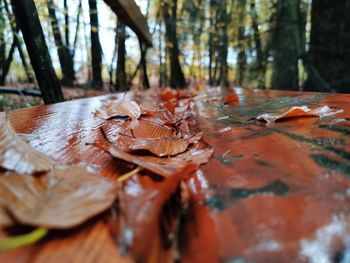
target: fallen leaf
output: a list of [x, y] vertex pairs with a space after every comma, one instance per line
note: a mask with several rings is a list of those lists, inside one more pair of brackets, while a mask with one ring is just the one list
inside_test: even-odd
[[84, 222], [88, 219], [102, 212], [110, 207], [117, 197], [117, 182], [108, 181], [102, 177], [91, 173], [81, 166], [69, 166], [67, 167], [57, 167], [47, 174], [43, 176], [37, 177], [23, 175], [12, 173], [6, 175], [0, 176], [0, 205], [6, 209], [17, 222], [24, 224], [32, 225], [50, 228], [64, 229], [76, 226]]
[[344, 110], [341, 110], [333, 109], [327, 106], [320, 107], [313, 109], [311, 109], [306, 106], [301, 106], [303, 107], [293, 107], [283, 113], [269, 113], [260, 115], [255, 118], [258, 120], [262, 120], [268, 122], [266, 123], [271, 123], [284, 119], [298, 117], [304, 117], [313, 116], [324, 117], [333, 115], [339, 113], [340, 113]]
[[146, 111], [142, 111], [141, 115], [147, 117], [153, 117], [154, 115], [154, 111], [150, 111], [144, 110]]
[[5, 227], [12, 226], [14, 224], [13, 220], [6, 210], [5, 208], [0, 205], [0, 226]]
[[170, 89], [166, 89], [162, 91], [161, 91], [160, 95], [160, 99], [163, 101], [167, 101], [173, 99], [177, 99], [177, 95], [175, 90]]
[[133, 127], [129, 129], [128, 121], [124, 122], [116, 122], [110, 121], [100, 128], [109, 142], [110, 141], [118, 147], [122, 148], [127, 150], [128, 145], [132, 144], [135, 138], [140, 139], [144, 139], [146, 138], [151, 139], [155, 139], [172, 138], [176, 136], [176, 131], [174, 128], [166, 126], [151, 122], [146, 120], [141, 119], [136, 121]]
[[226, 97], [223, 99], [223, 103], [226, 104], [227, 104], [239, 101], [239, 99], [236, 93], [233, 92], [231, 93]]
[[133, 128], [128, 130], [132, 136], [136, 137], [137, 138], [171, 138], [175, 136], [176, 132], [176, 130], [170, 127], [158, 124], [151, 121], [145, 120], [138, 120], [134, 127]]
[[152, 153], [160, 157], [167, 156], [173, 156], [177, 155], [186, 151], [189, 145], [197, 143], [201, 138], [202, 134], [198, 134], [188, 139], [177, 138], [173, 138], [151, 139], [133, 139], [129, 147], [130, 150], [147, 150]]
[[146, 156], [133, 154], [125, 152], [120, 149], [107, 141], [104, 143], [94, 143], [93, 145], [102, 149], [109, 153], [114, 157], [125, 161], [133, 163], [156, 174], [168, 177], [179, 171], [183, 168], [190, 163], [194, 163], [198, 165], [207, 163], [209, 159], [213, 153], [213, 149], [208, 145], [204, 142], [200, 141], [195, 145], [190, 146], [186, 152], [177, 155], [172, 157], [167, 158], [163, 158], [154, 156]]
[[44, 173], [50, 171], [52, 167], [52, 161], [48, 157], [32, 148], [26, 143], [18, 137], [16, 133], [10, 124], [6, 117], [5, 123], [0, 127], [0, 167], [10, 171], [14, 171], [21, 174], [35, 174]]
[[186, 151], [189, 145], [197, 143], [202, 138], [202, 133], [192, 134], [189, 127], [186, 125], [186, 130], [184, 129], [186, 121], [182, 123], [178, 131], [178, 135], [175, 128], [159, 124], [144, 120], [138, 120], [135, 124], [133, 128], [127, 129], [123, 129], [123, 126], [127, 126], [122, 123], [108, 124], [104, 125], [101, 129], [106, 139], [120, 149], [124, 151], [146, 150], [160, 157], [167, 156], [173, 156]]
[[134, 121], [138, 119], [140, 117], [141, 113], [141, 109], [139, 105], [139, 104], [134, 101], [129, 100], [125, 98], [121, 99], [113, 100], [107, 103], [100, 108], [95, 110], [95, 115], [96, 115], [104, 119], [108, 119], [119, 116], [122, 117], [128, 117], [132, 120]]
[[167, 100], [164, 105], [168, 111], [172, 113], [173, 114], [175, 114], [175, 109], [177, 104], [176, 101], [172, 100]]
[[[177, 173], [173, 174], [172, 176], [161, 181], [154, 181], [150, 178], [145, 177], [132, 179], [126, 183], [124, 189], [120, 192], [119, 199], [120, 212], [118, 213], [119, 237], [119, 245], [128, 251], [132, 256], [136, 262], [173, 262], [172, 246], [174, 248], [174, 236], [179, 219], [181, 210], [181, 191], [179, 191], [180, 181], [189, 178], [197, 170], [198, 166], [194, 164], [191, 164], [186, 166]], [[136, 186], [140, 190], [137, 195], [125, 189], [131, 189]], [[134, 237], [130, 240], [130, 234]]]

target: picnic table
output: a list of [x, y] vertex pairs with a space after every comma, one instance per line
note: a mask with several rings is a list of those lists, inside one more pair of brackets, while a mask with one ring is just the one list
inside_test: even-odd
[[[189, 200], [187, 212], [179, 215], [175, 257], [182, 262], [337, 262], [349, 257], [350, 211], [350, 95], [243, 89], [235, 89], [239, 102], [229, 105], [197, 99], [195, 111], [198, 128], [202, 131], [204, 140], [213, 147], [214, 153], [209, 162], [201, 167], [186, 183], [189, 190]], [[8, 116], [17, 133], [30, 134], [27, 138], [32, 147], [63, 163], [83, 162], [95, 166], [102, 175], [112, 180], [124, 172], [120, 162], [103, 151], [85, 143], [93, 142], [101, 135], [96, 132], [104, 121], [91, 113], [109, 96], [102, 96], [10, 111]], [[132, 262], [130, 254], [123, 256], [110, 230], [109, 211], [72, 230], [51, 232], [49, 236], [37, 244], [9, 251], [0, 251], [0, 262]], [[296, 118], [269, 124], [252, 119], [261, 113], [278, 112], [288, 107], [305, 105], [311, 108], [325, 105], [344, 110], [337, 115], [327, 118]], [[135, 181], [139, 183], [144, 191], [162, 187], [163, 180], [154, 180], [137, 174], [126, 183], [123, 189], [126, 195], [135, 194], [127, 191]], [[155, 234], [144, 240], [145, 247], [155, 239], [163, 240]], [[168, 246], [160, 242], [158, 254], [167, 253]], [[226, 96], [233, 90], [219, 89], [219, 95]], [[4, 228], [0, 233], [0, 237], [6, 235]]]

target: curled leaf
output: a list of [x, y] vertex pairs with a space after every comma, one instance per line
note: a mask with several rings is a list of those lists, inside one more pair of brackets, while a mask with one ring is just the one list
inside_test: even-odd
[[134, 123], [134, 127], [128, 129], [129, 126], [127, 122], [118, 122], [114, 123], [110, 122], [101, 127], [101, 130], [108, 141], [112, 142], [116, 147], [123, 149], [127, 151], [133, 150], [129, 148], [129, 146], [145, 140], [152, 140], [154, 141], [169, 138], [174, 138], [176, 135], [176, 130], [173, 128], [158, 124], [148, 121], [140, 119]]
[[185, 152], [169, 158], [164, 158], [153, 156], [147, 156], [132, 154], [125, 152], [121, 150], [117, 147], [107, 142], [103, 144], [93, 144], [97, 147], [101, 148], [109, 153], [114, 157], [125, 161], [133, 163], [152, 172], [163, 176], [168, 177], [179, 171], [184, 168], [187, 164], [192, 163], [199, 165], [207, 163], [209, 159], [213, 153], [213, 149], [202, 141], [201, 141], [191, 147]]
[[124, 151], [146, 150], [160, 157], [167, 156], [173, 156], [186, 151], [189, 145], [197, 143], [202, 137], [202, 133], [192, 134], [189, 127], [185, 130], [181, 124], [182, 129], [178, 129], [178, 134], [176, 134], [176, 129], [171, 127], [154, 123], [144, 120], [138, 120], [132, 129], [122, 130], [120, 123], [112, 126], [105, 125], [101, 130], [108, 141], [114, 144], [118, 148]]
[[25, 224], [50, 228], [64, 229], [73, 227], [78, 225], [90, 218], [109, 208], [114, 201], [117, 195], [117, 188], [116, 183], [108, 181], [102, 177], [91, 173], [81, 166], [71, 166], [67, 167], [57, 167], [45, 176], [37, 177], [15, 174], [11, 174], [4, 176], [0, 176], [0, 205], [6, 209], [16, 221]]
[[167, 156], [174, 156], [181, 153], [185, 152], [191, 143], [192, 144], [197, 143], [201, 138], [201, 134], [192, 137], [188, 139], [171, 138], [153, 139], [134, 139], [129, 147], [130, 150], [147, 150], [156, 155], [160, 157]]
[[19, 138], [7, 119], [6, 119], [5, 123], [0, 127], [0, 167], [10, 171], [14, 171], [21, 174], [33, 174], [44, 173], [50, 171], [52, 166], [52, 161], [48, 157], [41, 153], [31, 148], [29, 145]]
[[[155, 182], [149, 178], [135, 179], [127, 182], [124, 189], [129, 188], [136, 184], [142, 189], [137, 195], [131, 194], [127, 191], [121, 191], [119, 199], [120, 213], [118, 213], [119, 237], [120, 246], [125, 248], [132, 256], [136, 262], [173, 262], [173, 257], [170, 246], [174, 244], [174, 236], [181, 210], [181, 203], [179, 187], [181, 180], [189, 178], [195, 172], [198, 167], [194, 163], [186, 166], [177, 173], [170, 177], [158, 182]], [[134, 237], [130, 241], [130, 233]], [[170, 244], [164, 247], [164, 243]], [[138, 180], [143, 180], [143, 184]]]
[[262, 120], [268, 122], [266, 123], [271, 123], [284, 119], [298, 117], [304, 117], [313, 116], [324, 117], [333, 115], [342, 112], [342, 110], [333, 109], [327, 106], [320, 107], [313, 109], [311, 109], [306, 106], [301, 106], [303, 107], [293, 107], [286, 111], [281, 114], [279, 113], [269, 113], [260, 115], [255, 118], [258, 120]]
[[129, 100], [125, 98], [121, 99], [113, 100], [107, 103], [100, 108], [95, 110], [95, 115], [96, 115], [104, 119], [109, 119], [117, 116], [124, 117], [128, 117], [132, 120], [134, 121], [138, 119], [140, 117], [141, 113], [141, 109], [139, 105], [139, 104], [134, 101]]

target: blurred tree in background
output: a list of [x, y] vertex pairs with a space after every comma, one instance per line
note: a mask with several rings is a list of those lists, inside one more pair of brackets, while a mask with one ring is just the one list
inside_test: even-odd
[[[350, 2], [345, 0], [156, 0], [136, 0], [148, 22], [153, 38], [153, 48], [149, 49], [128, 27], [128, 23], [110, 11], [103, 0], [27, 0], [35, 3], [50, 55], [53, 59], [52, 65], [61, 84], [72, 86], [85, 83], [92, 87], [109, 86], [111, 90], [127, 91], [131, 86], [147, 88], [154, 85], [182, 88], [192, 85], [205, 85], [238, 86], [250, 88], [265, 88], [337, 92], [350, 92]], [[5, 85], [5, 81], [32, 83], [34, 79], [34, 66], [29, 65], [29, 49], [24, 44], [23, 37], [14, 14], [14, 10], [17, 0], [0, 0], [0, 85]], [[111, 43], [106, 43], [106, 31], [111, 37]], [[105, 27], [106, 21], [110, 21], [112, 26]]]

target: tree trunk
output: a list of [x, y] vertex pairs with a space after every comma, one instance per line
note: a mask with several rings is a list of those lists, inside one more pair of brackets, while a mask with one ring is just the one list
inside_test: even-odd
[[119, 19], [118, 18], [117, 27], [117, 34], [118, 52], [117, 60], [116, 79], [116, 90], [119, 91], [127, 91], [128, 89], [128, 85], [126, 75], [125, 62], [126, 50], [125, 46], [126, 28], [124, 22]]
[[116, 24], [116, 30], [115, 28], [116, 33], [115, 38], [115, 43], [114, 47], [111, 61], [109, 69], [109, 73], [110, 81], [109, 79], [110, 89], [111, 91], [115, 91], [115, 85], [113, 83], [114, 65], [116, 59], [118, 47], [118, 29]]
[[299, 90], [298, 64], [298, 60], [302, 54], [301, 45], [299, 17], [300, 15], [300, 0], [278, 0], [273, 33], [273, 41], [271, 53], [273, 58], [272, 84], [271, 85], [273, 89], [295, 90]]
[[0, 85], [3, 86], [5, 85], [6, 77], [8, 74], [10, 68], [11, 62], [12, 64], [13, 56], [14, 52], [17, 45], [17, 40], [18, 39], [14, 38], [10, 49], [9, 54], [7, 58], [2, 65], [2, 70], [0, 78]]
[[[32, 74], [27, 63], [24, 53], [22, 49], [21, 42], [19, 39], [18, 35], [19, 29], [15, 20], [15, 18], [12, 18], [10, 22], [11, 30], [13, 34], [14, 42], [17, 46], [18, 52], [20, 56], [22, 63], [24, 69], [28, 79], [29, 84], [35, 82]], [[4, 6], [8, 17], [12, 17], [8, 4], [6, 0], [4, 0]]]
[[214, 85], [220, 85], [220, 76], [218, 76], [219, 70], [221, 68], [220, 63], [220, 56], [217, 55], [215, 58], [215, 64], [213, 73], [213, 77]]
[[159, 87], [163, 87], [165, 84], [165, 79], [164, 75], [166, 74], [164, 71], [163, 61], [163, 57], [162, 36], [162, 32], [161, 28], [162, 28], [161, 22], [159, 22], [158, 40], [159, 58]]
[[253, 36], [255, 45], [256, 53], [256, 64], [255, 69], [258, 82], [258, 88], [264, 88], [265, 86], [266, 70], [266, 57], [267, 57], [263, 49], [260, 35], [260, 31], [258, 25], [258, 16], [257, 16], [255, 0], [251, 0], [250, 9], [251, 16], [252, 22]]
[[146, 63], [147, 48], [140, 40], [139, 42], [140, 49], [141, 55], [140, 61], [141, 71], [141, 75], [142, 85], [144, 89], [146, 89], [150, 88], [150, 86], [147, 73], [147, 61]]
[[48, 3], [48, 9], [50, 17], [53, 34], [58, 53], [58, 55], [62, 71], [62, 83], [65, 85], [72, 85], [72, 84], [74, 80], [74, 73], [73, 58], [68, 47], [69, 46], [64, 45], [61, 34], [57, 17], [53, 0], [49, 0]]
[[[333, 88], [339, 92], [350, 93], [350, 15], [350, 2], [346, 0], [337, 0], [336, 2], [331, 0], [312, 0], [312, 19], [310, 46], [307, 60], [309, 64], [308, 78], [306, 83], [304, 84], [305, 90], [318, 91], [331, 91]], [[325, 89], [328, 85], [331, 89]]]
[[[0, 30], [0, 65], [3, 65], [6, 59], [6, 43], [4, 34], [4, 30]], [[4, 15], [3, 10], [1, 7], [0, 11], [0, 15], [1, 17], [5, 17], [5, 13]], [[0, 5], [2, 5], [2, 0], [0, 0]]]
[[[84, 37], [84, 48], [86, 51], [87, 62], [85, 66], [86, 66], [87, 74], [87, 78], [88, 80], [92, 80], [93, 79], [92, 74], [92, 68], [91, 49], [91, 35], [89, 39], [89, 37], [88, 28], [87, 30], [88, 25], [89, 24], [85, 22], [84, 15], [84, 11], [85, 10], [81, 9], [82, 15], [82, 22]], [[93, 82], [92, 85], [94, 84]]]
[[69, 50], [70, 48], [70, 29], [69, 16], [68, 5], [67, 0], [64, 0], [64, 12], [65, 24], [64, 28], [65, 34], [65, 46], [67, 46]]
[[218, 16], [219, 30], [220, 46], [219, 50], [220, 64], [220, 85], [224, 87], [228, 87], [229, 86], [228, 75], [228, 66], [227, 62], [228, 50], [228, 45], [227, 26], [229, 21], [227, 11], [227, 1], [225, 0], [221, 0], [218, 7]]
[[73, 60], [75, 56], [75, 53], [77, 46], [78, 39], [80, 27], [80, 18], [82, 11], [82, 0], [79, 0], [77, 15], [76, 20], [76, 27], [74, 39], [72, 53]]
[[208, 81], [210, 86], [212, 86], [214, 85], [213, 76], [213, 68], [214, 48], [214, 43], [213, 39], [214, 31], [214, 12], [213, 8], [214, 4], [214, 0], [210, 0], [209, 7], [209, 36], [208, 43], [209, 47], [208, 48], [209, 58], [208, 73], [209, 77]]
[[23, 35], [34, 71], [45, 103], [54, 103], [64, 100], [60, 85], [54, 70], [45, 39], [39, 19], [36, 7], [33, 0], [11, 0], [11, 2], [17, 23]]
[[97, 4], [96, 0], [89, 0], [90, 23], [91, 27], [91, 53], [93, 82], [93, 86], [100, 88], [102, 88], [102, 50], [99, 38], [99, 32]]
[[27, 76], [28, 82], [30, 83], [34, 83], [34, 78], [32, 73], [27, 63], [26, 58], [22, 49], [21, 43], [18, 39], [17, 43], [17, 47], [22, 63], [24, 69]]
[[163, 7], [162, 6], [163, 16], [164, 20], [166, 29], [166, 39], [167, 47], [169, 51], [170, 61], [170, 86], [173, 88], [185, 88], [186, 84], [185, 78], [180, 65], [179, 58], [179, 51], [177, 33], [176, 27], [177, 19], [177, 0], [164, 0]]
[[244, 0], [240, 0], [239, 3], [239, 17], [238, 24], [239, 22], [238, 35], [238, 47], [237, 66], [237, 70], [236, 85], [242, 87], [244, 83], [244, 80], [246, 71], [247, 59], [245, 41], [245, 28], [244, 19], [246, 8], [246, 1]]

